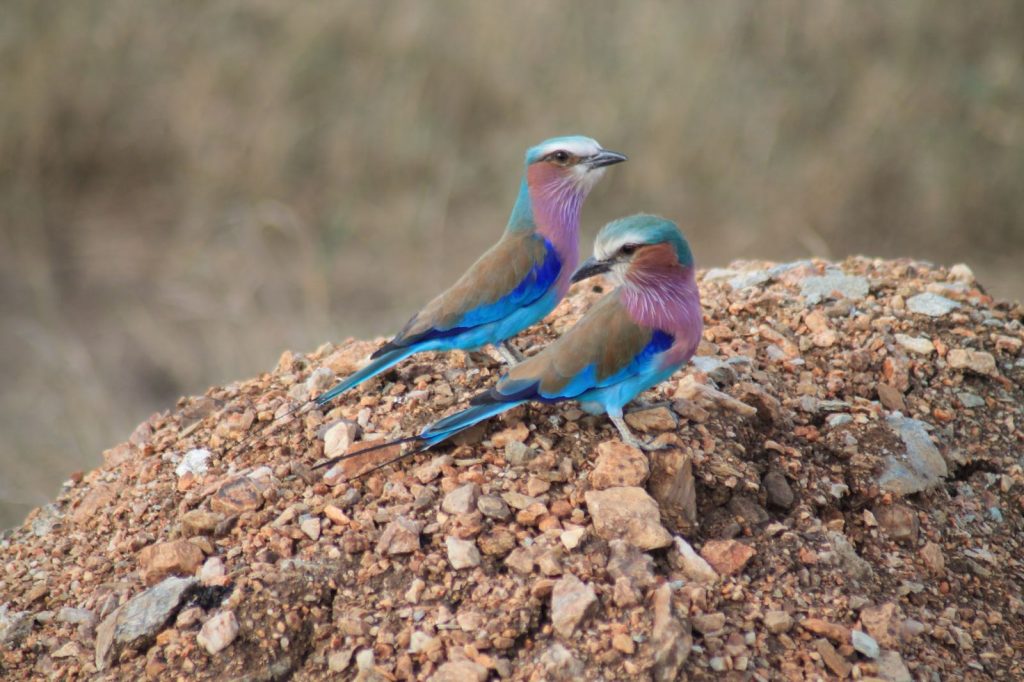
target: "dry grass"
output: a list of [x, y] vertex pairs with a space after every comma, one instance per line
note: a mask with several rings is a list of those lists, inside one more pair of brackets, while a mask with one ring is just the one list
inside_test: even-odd
[[632, 156], [631, 164], [614, 170], [584, 211], [588, 236], [607, 219], [642, 208], [682, 220], [704, 265], [741, 257], [839, 256], [854, 252], [969, 262], [994, 293], [1018, 298], [1024, 291], [1018, 260], [1024, 240], [1020, 178], [1024, 177], [1024, 6], [1014, 3], [907, 2], [858, 4], [833, 1], [703, 4], [402, 2], [306, 4], [268, 2], [142, 3], [119, 0], [66, 3], [14, 0], [0, 23], [0, 318], [0, 367], [7, 381], [0, 405], [0, 526], [4, 503], [39, 503], [69, 471], [97, 463], [100, 449], [122, 437], [146, 413], [170, 406], [176, 396], [268, 368], [282, 348], [312, 348], [327, 339], [386, 332], [476, 256], [499, 233], [511, 205], [524, 147], [552, 134], [580, 131]]

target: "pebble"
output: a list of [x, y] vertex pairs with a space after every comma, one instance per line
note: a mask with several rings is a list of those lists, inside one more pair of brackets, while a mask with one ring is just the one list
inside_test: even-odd
[[324, 454], [326, 458], [340, 457], [348, 453], [352, 443], [356, 439], [359, 429], [359, 425], [355, 422], [347, 420], [340, 420], [328, 429], [324, 434]]
[[205, 475], [208, 470], [208, 464], [211, 454], [209, 450], [204, 448], [200, 449], [193, 449], [186, 452], [181, 461], [175, 469], [176, 475], [180, 477], [185, 476], [188, 472], [195, 476], [200, 476]]
[[476, 504], [477, 508], [484, 516], [501, 521], [505, 521], [511, 517], [511, 512], [509, 507], [503, 499], [499, 497], [491, 495], [484, 495], [479, 497]]
[[328, 657], [328, 667], [331, 672], [336, 673], [340, 673], [347, 669], [352, 659], [353, 650], [349, 648], [332, 652]]
[[631, 486], [641, 486], [649, 474], [649, 468], [648, 457], [637, 448], [625, 444], [617, 440], [600, 442], [597, 447], [597, 458], [589, 477], [589, 481], [594, 489], [601, 490], [614, 487]]
[[802, 628], [814, 634], [823, 636], [841, 645], [849, 643], [851, 635], [849, 629], [842, 625], [824, 620], [820, 618], [811, 617], [803, 619], [799, 624]]
[[976, 394], [965, 391], [961, 391], [956, 394], [961, 406], [967, 409], [971, 409], [986, 406], [986, 401]]
[[646, 433], [668, 431], [675, 430], [678, 424], [677, 416], [665, 405], [652, 408], [635, 411], [626, 414], [624, 418], [628, 426]]
[[879, 658], [880, 650], [879, 644], [869, 635], [858, 629], [854, 629], [851, 634], [851, 642], [855, 650], [867, 657], [873, 659]]
[[752, 547], [738, 541], [730, 539], [726, 540], [711, 540], [705, 543], [700, 552], [701, 557], [705, 559], [718, 574], [728, 576], [739, 572], [756, 553]]
[[959, 303], [937, 294], [929, 292], [925, 292], [914, 296], [906, 300], [906, 306], [912, 313], [926, 315], [932, 317], [940, 317], [946, 315], [959, 307]]
[[948, 474], [946, 462], [930, 438], [923, 422], [896, 414], [892, 414], [886, 419], [886, 423], [901, 439], [906, 449], [901, 455], [887, 457], [885, 468], [878, 478], [878, 482], [882, 489], [900, 496], [907, 495], [927, 490], [939, 485]]
[[688, 542], [681, 537], [676, 536], [673, 541], [677, 551], [676, 557], [684, 574], [688, 578], [698, 583], [713, 583], [719, 578], [718, 574], [706, 560], [698, 554]]
[[878, 658], [877, 667], [878, 676], [887, 682], [913, 682], [913, 679], [899, 652], [887, 650], [881, 653]]
[[726, 619], [725, 614], [720, 612], [706, 614], [698, 614], [691, 617], [691, 623], [694, 629], [704, 635], [709, 635], [719, 632], [725, 627]]
[[299, 528], [309, 539], [315, 542], [320, 536], [322, 528], [320, 519], [313, 516], [305, 516], [300, 519]]
[[584, 583], [571, 573], [567, 573], [553, 585], [551, 597], [551, 616], [552, 626], [559, 635], [565, 638], [569, 638], [581, 623], [597, 607], [597, 598], [593, 586]]
[[934, 574], [943, 574], [945, 567], [945, 560], [942, 548], [939, 544], [929, 541], [920, 549], [920, 554], [927, 568]]
[[993, 376], [997, 374], [995, 359], [990, 353], [968, 349], [952, 349], [947, 353], [946, 360], [950, 367], [954, 369], [967, 369], [979, 374]]
[[908, 544], [915, 543], [918, 535], [919, 523], [916, 512], [901, 503], [887, 506], [877, 507], [872, 511], [879, 525], [891, 539], [897, 542]]
[[479, 565], [481, 560], [481, 555], [475, 543], [471, 540], [465, 540], [450, 535], [445, 538], [448, 560], [450, 564], [454, 569], [458, 570], [475, 567]]
[[882, 647], [891, 648], [898, 646], [899, 642], [901, 621], [898, 606], [891, 601], [877, 606], [866, 607], [860, 611], [860, 621], [867, 633]]
[[592, 517], [595, 531], [598, 536], [606, 540], [623, 539], [637, 547], [646, 550], [655, 549], [668, 546], [672, 541], [672, 537], [661, 524], [658, 504], [640, 487], [614, 487], [603, 490], [590, 490], [585, 493], [585, 499], [588, 511]]
[[199, 579], [205, 584], [211, 584], [225, 576], [226, 570], [222, 559], [218, 557], [209, 557], [203, 564], [199, 572]]
[[879, 400], [886, 409], [893, 411], [906, 412], [907, 409], [903, 394], [900, 390], [895, 387], [885, 383], [877, 383], [876, 390]]
[[801, 295], [812, 305], [816, 304], [825, 299], [834, 298], [837, 293], [845, 299], [854, 300], [860, 300], [868, 294], [869, 288], [869, 282], [864, 277], [848, 275], [837, 269], [830, 268], [825, 275], [806, 277], [801, 284]]
[[242, 476], [225, 481], [214, 494], [210, 501], [212, 511], [228, 515], [236, 515], [248, 511], [254, 511], [262, 507], [264, 500], [257, 485], [247, 476]]
[[140, 571], [144, 581], [151, 584], [171, 574], [193, 575], [203, 563], [204, 558], [202, 550], [195, 544], [188, 540], [175, 540], [156, 544], [145, 547], [139, 554], [138, 558]]
[[488, 677], [488, 670], [484, 666], [469, 660], [449, 661], [441, 665], [429, 679], [430, 682], [484, 682]]
[[911, 352], [923, 355], [929, 355], [935, 351], [935, 345], [929, 339], [921, 337], [914, 337], [907, 335], [897, 333], [895, 336], [896, 342], [905, 349]]
[[109, 614], [98, 627], [96, 632], [95, 661], [98, 669], [104, 670], [126, 649], [141, 650], [150, 644], [156, 635], [175, 614], [198, 581], [194, 578], [170, 577], [142, 592]]
[[776, 469], [771, 469], [765, 475], [762, 481], [767, 497], [767, 503], [778, 508], [786, 510], [791, 508], [795, 500], [794, 494], [785, 475]]
[[789, 631], [793, 623], [793, 618], [788, 612], [781, 610], [767, 610], [763, 617], [764, 624], [767, 630], [773, 634], [779, 634]]
[[824, 639], [817, 639], [814, 643], [816, 651], [821, 655], [822, 659], [828, 667], [837, 676], [842, 679], [848, 677], [851, 671], [851, 666], [836, 650], [831, 643]]
[[56, 618], [58, 622], [74, 624], [78, 625], [83, 624], [90, 625], [96, 622], [97, 618], [96, 614], [91, 610], [82, 608], [66, 607], [61, 607], [57, 614]]
[[654, 659], [653, 678], [658, 682], [669, 682], [677, 679], [680, 670], [690, 656], [693, 640], [690, 630], [673, 614], [672, 601], [672, 587], [666, 582], [654, 591], [652, 602], [653, 620], [651, 631], [651, 643]]
[[197, 643], [204, 648], [209, 654], [214, 655], [226, 648], [235, 640], [239, 630], [239, 624], [232, 610], [225, 610], [219, 612], [204, 623], [197, 637]]
[[425, 526], [424, 522], [410, 519], [403, 516], [399, 516], [389, 524], [382, 533], [375, 548], [378, 554], [398, 555], [412, 553], [420, 548], [420, 534]]
[[448, 514], [466, 514], [471, 512], [475, 507], [479, 493], [479, 487], [476, 483], [470, 482], [454, 489], [445, 495], [442, 501], [441, 509]]

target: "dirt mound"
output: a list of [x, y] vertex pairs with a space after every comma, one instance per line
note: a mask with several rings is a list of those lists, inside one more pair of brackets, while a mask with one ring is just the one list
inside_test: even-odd
[[[667, 446], [649, 457], [620, 443], [607, 419], [586, 416], [572, 404], [520, 407], [446, 445], [349, 483], [346, 469], [311, 470], [325, 452], [352, 451], [364, 442], [414, 433], [429, 420], [454, 410], [500, 374], [501, 366], [483, 353], [417, 357], [345, 396], [331, 410], [285, 419], [268, 435], [232, 452], [226, 449], [353, 369], [375, 344], [352, 341], [305, 355], [285, 353], [272, 373], [188, 399], [139, 426], [128, 441], [104, 453], [104, 466], [69, 481], [63, 494], [0, 539], [0, 678], [177, 679], [606, 679], [882, 677], [886, 679], [1021, 678], [1022, 665], [1024, 449], [1024, 309], [990, 299], [962, 265], [946, 270], [915, 262], [854, 259], [845, 262], [743, 263], [702, 274], [707, 331], [695, 363], [643, 398], [655, 404], [629, 415], [633, 427]], [[515, 342], [529, 352], [565, 330], [601, 293], [577, 290], [549, 320]]]

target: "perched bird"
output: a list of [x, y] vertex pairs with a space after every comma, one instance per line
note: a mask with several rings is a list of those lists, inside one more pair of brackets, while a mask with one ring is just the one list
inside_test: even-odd
[[504, 234], [453, 286], [432, 300], [391, 340], [372, 354], [370, 363], [316, 398], [315, 403], [321, 407], [343, 392], [388, 369], [411, 354], [423, 351], [471, 350], [494, 343], [510, 365], [520, 360], [504, 341], [546, 316], [567, 292], [578, 257], [579, 218], [584, 199], [604, 173], [606, 167], [627, 160], [625, 155], [603, 149], [594, 139], [580, 136], [551, 138], [527, 150], [521, 186]]
[[[685, 237], [673, 222], [656, 216], [640, 214], [615, 221], [602, 228], [595, 244], [594, 256], [581, 265], [572, 278], [576, 282], [606, 272], [617, 286], [587, 312], [575, 326], [540, 352], [513, 367], [494, 387], [472, 398], [468, 408], [427, 426], [418, 436], [375, 446], [372, 450], [409, 441], [416, 447], [404, 456], [424, 450], [484, 420], [528, 401], [555, 402], [572, 399], [580, 402], [582, 408], [593, 414], [607, 413], [625, 442], [646, 449], [651, 447], [635, 438], [623, 420], [623, 407], [638, 394], [668, 378], [692, 357], [701, 339], [703, 320], [693, 258]], [[370, 448], [317, 465], [327, 467], [338, 460], [370, 452]]]

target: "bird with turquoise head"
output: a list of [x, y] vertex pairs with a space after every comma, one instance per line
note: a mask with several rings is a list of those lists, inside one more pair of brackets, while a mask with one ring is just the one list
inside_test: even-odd
[[546, 316], [567, 293], [579, 255], [579, 226], [582, 203], [609, 166], [625, 161], [627, 156], [604, 149], [593, 138], [578, 136], [550, 138], [527, 150], [519, 192], [503, 235], [456, 282], [415, 314], [398, 334], [372, 354], [368, 364], [316, 398], [316, 406], [324, 406], [340, 394], [381, 373], [412, 354], [423, 351], [472, 350], [492, 343], [511, 365], [520, 360], [505, 341]]
[[[684, 235], [673, 222], [657, 216], [641, 214], [616, 220], [603, 228], [597, 238], [593, 256], [578, 268], [570, 280], [579, 281], [605, 273], [614, 285], [570, 330], [536, 354], [511, 368], [492, 388], [473, 397], [468, 408], [428, 425], [416, 436], [382, 444], [372, 449], [408, 442], [415, 447], [402, 456], [425, 450], [482, 421], [531, 400], [546, 403], [574, 400], [592, 414], [607, 413], [624, 442], [647, 450], [653, 447], [634, 436], [623, 419], [623, 407], [639, 394], [670, 377], [694, 355], [702, 335], [703, 318], [692, 253]], [[325, 461], [318, 466], [330, 465], [345, 457]], [[367, 449], [349, 456], [359, 456], [371, 451]]]

